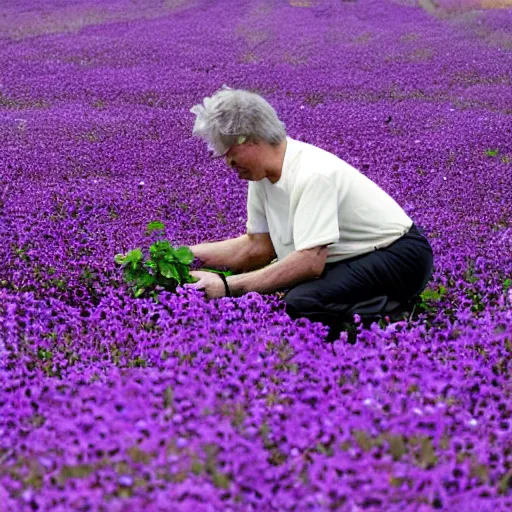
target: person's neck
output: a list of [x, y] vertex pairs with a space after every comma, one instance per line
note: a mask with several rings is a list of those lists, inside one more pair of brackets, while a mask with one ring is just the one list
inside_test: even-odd
[[269, 146], [268, 153], [268, 159], [265, 166], [267, 179], [273, 184], [277, 183], [281, 177], [283, 166], [287, 145], [287, 140], [285, 139], [277, 146]]

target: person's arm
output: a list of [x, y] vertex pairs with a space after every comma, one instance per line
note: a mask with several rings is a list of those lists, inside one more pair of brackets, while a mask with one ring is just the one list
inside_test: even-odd
[[319, 277], [322, 273], [325, 266], [328, 250], [326, 246], [323, 246], [299, 251], [295, 251], [280, 261], [261, 269], [248, 273], [228, 277], [227, 280], [232, 296], [240, 296], [250, 291], [254, 291], [262, 293], [271, 293], [281, 288], [289, 287], [295, 284]]
[[271, 241], [269, 233], [260, 233], [258, 234], [246, 234], [236, 238], [217, 242], [199, 244], [191, 247], [190, 248], [193, 253], [204, 265], [215, 268], [225, 266], [235, 271], [246, 272], [263, 267], [271, 262], [276, 256], [273, 245]]

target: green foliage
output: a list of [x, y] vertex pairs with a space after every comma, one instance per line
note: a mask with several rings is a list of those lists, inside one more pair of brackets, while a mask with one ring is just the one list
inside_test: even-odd
[[441, 285], [436, 289], [428, 288], [422, 292], [420, 296], [421, 300], [418, 306], [427, 311], [433, 311], [438, 303], [445, 297], [447, 289]]
[[79, 464], [75, 465], [64, 465], [61, 470], [57, 478], [63, 483], [70, 479], [75, 479], [86, 478], [91, 475], [94, 471], [94, 466], [90, 464]]
[[53, 355], [51, 351], [48, 351], [42, 348], [39, 348], [37, 354], [39, 358], [40, 359], [44, 361], [53, 359]]
[[488, 149], [485, 151], [485, 155], [487, 156], [494, 157], [498, 155], [499, 151], [499, 149]]
[[145, 368], [147, 365], [147, 361], [141, 357], [139, 356], [137, 357], [128, 363], [128, 366], [131, 367], [140, 367]]
[[165, 228], [164, 224], [160, 221], [151, 221], [147, 226], [147, 235], [151, 234], [156, 231], [163, 231]]
[[[194, 255], [188, 247], [184, 246], [173, 248], [168, 240], [162, 239], [155, 241], [149, 248], [149, 258], [145, 258], [141, 248], [134, 249], [125, 254], [117, 254], [114, 258], [116, 263], [123, 266], [123, 280], [130, 285], [135, 297], [146, 295], [154, 295], [155, 290], [162, 289], [175, 292], [176, 286], [197, 281], [190, 274], [189, 267], [194, 259]], [[163, 234], [164, 224], [158, 220], [148, 223], [146, 231], [149, 235], [154, 233]]]
[[229, 270], [222, 270], [207, 268], [201, 268], [201, 271], [206, 271], [216, 273], [218, 274], [222, 274], [227, 277], [233, 275], [233, 272]]

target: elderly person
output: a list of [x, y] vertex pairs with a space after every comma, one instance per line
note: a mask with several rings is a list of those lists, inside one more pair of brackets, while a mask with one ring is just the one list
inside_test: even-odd
[[288, 290], [284, 297], [288, 313], [293, 317], [322, 318], [323, 313], [333, 316], [341, 305], [353, 304], [382, 295], [404, 302], [420, 293], [431, 276], [433, 259], [431, 247], [406, 213], [387, 193], [357, 170], [336, 156], [315, 146], [289, 138], [273, 107], [259, 95], [243, 90], [235, 90], [224, 87], [191, 109], [196, 116], [193, 134], [206, 140], [217, 156], [222, 157], [241, 179], [248, 181], [247, 220], [247, 234], [223, 241], [196, 245], [190, 248], [195, 256], [207, 266], [229, 268], [239, 273], [226, 278], [216, 273], [196, 271], [191, 274], [199, 280], [190, 286], [204, 290], [208, 297], [239, 296], [250, 291], [265, 293]]

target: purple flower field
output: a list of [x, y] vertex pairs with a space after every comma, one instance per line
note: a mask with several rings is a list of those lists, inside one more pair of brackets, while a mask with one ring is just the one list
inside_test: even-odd
[[[415, 0], [45, 0], [2, 0], [0, 16], [0, 512], [37, 511], [226, 511], [425, 511], [498, 512], [512, 510], [512, 7], [491, 9], [492, 1], [446, 2]], [[291, 137], [320, 146], [352, 164], [390, 193], [431, 239], [436, 265], [419, 318], [361, 330], [357, 344], [324, 342], [328, 330], [322, 324], [289, 319], [278, 296], [257, 294], [207, 301], [201, 292], [179, 288], [177, 294], [162, 293], [159, 301], [132, 298], [113, 255], [149, 244], [144, 227], [152, 220], [162, 220], [172, 244], [187, 245], [236, 236], [245, 232], [247, 186], [222, 160], [211, 160], [205, 144], [191, 136], [194, 117], [188, 110], [223, 85], [259, 92], [276, 108]]]

